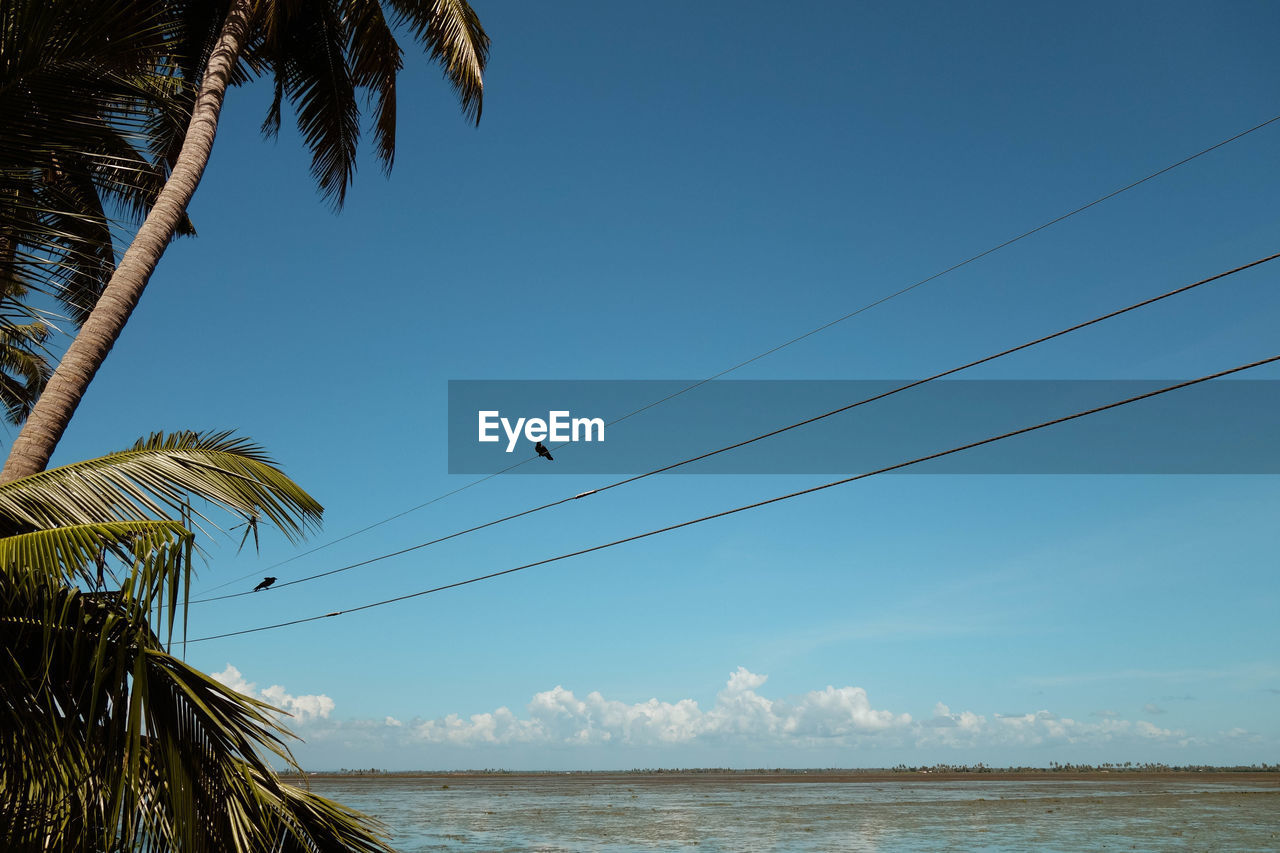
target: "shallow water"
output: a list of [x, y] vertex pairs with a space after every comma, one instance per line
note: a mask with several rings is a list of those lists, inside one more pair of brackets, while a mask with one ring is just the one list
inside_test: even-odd
[[1280, 851], [1280, 789], [1245, 785], [1172, 781], [937, 781], [771, 782], [669, 778], [548, 776], [511, 778], [359, 777], [313, 779], [312, 790], [381, 819], [391, 831], [397, 851], [587, 851], [607, 853], [660, 850], [751, 851], [1027, 851]]

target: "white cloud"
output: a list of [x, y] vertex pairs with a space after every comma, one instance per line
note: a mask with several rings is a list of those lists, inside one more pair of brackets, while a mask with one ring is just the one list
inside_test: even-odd
[[1178, 730], [1167, 729], [1158, 727], [1148, 721], [1140, 720], [1134, 724], [1135, 730], [1141, 737], [1153, 739], [1163, 739], [1178, 738], [1184, 736], [1185, 732]]
[[733, 693], [741, 693], [751, 691], [763, 686], [769, 676], [753, 674], [740, 665], [737, 670], [731, 674], [726, 686], [726, 692]]
[[690, 698], [673, 703], [653, 699], [633, 705], [606, 699], [595, 691], [582, 700], [562, 686], [534, 695], [523, 718], [505, 707], [464, 719], [457, 715], [417, 722], [412, 729], [416, 739], [429, 744], [470, 745], [583, 745], [618, 744], [637, 746], [728, 742], [752, 747], [884, 745], [967, 748], [1111, 742], [1126, 739], [1179, 741], [1186, 733], [1108, 716], [1095, 723], [1061, 717], [1046, 710], [1016, 715], [983, 715], [970, 711], [953, 712], [945, 703], [936, 703], [931, 718], [917, 721], [909, 714], [874, 708], [865, 688], [851, 686], [817, 689], [789, 701], [760, 694], [768, 678], [741, 667], [731, 674], [712, 707], [705, 710]]
[[787, 733], [813, 737], [839, 737], [860, 733], [869, 733], [904, 727], [911, 724], [910, 714], [895, 714], [889, 711], [872, 709], [865, 690], [859, 687], [836, 688], [828, 686], [822, 691], [814, 691], [806, 694], [787, 720]]
[[1183, 730], [1161, 729], [1146, 721], [1133, 722], [1117, 718], [1114, 712], [1094, 712], [1093, 716], [1103, 717], [1100, 722], [1087, 722], [1059, 716], [1046, 710], [1016, 715], [993, 714], [991, 718], [971, 712], [953, 713], [940, 702], [935, 710], [934, 718], [921, 727], [916, 746], [944, 746], [960, 748], [983, 748], [1056, 744], [1101, 744], [1133, 739], [1162, 740], [1186, 745], [1186, 734]]
[[1160, 715], [1166, 713], [1164, 709], [1152, 703], [1146, 703], [1143, 708], [1144, 712], [1150, 715]]
[[318, 719], [328, 719], [336, 704], [329, 696], [322, 694], [312, 694], [296, 696], [289, 694], [281, 685], [272, 685], [260, 691], [256, 689], [256, 684], [248, 681], [236, 667], [229, 663], [221, 673], [214, 673], [212, 677], [233, 690], [266, 702], [286, 712], [299, 722], [306, 722]]
[[680, 744], [695, 741], [801, 742], [806, 743], [841, 741], [910, 725], [911, 715], [872, 709], [865, 690], [854, 686], [809, 692], [792, 703], [767, 698], [756, 692], [768, 678], [741, 667], [729, 676], [713, 707], [705, 711], [691, 698], [672, 703], [654, 699], [632, 704], [606, 699], [596, 691], [581, 699], [561, 685], [535, 695], [527, 707], [527, 718], [519, 718], [507, 707], [463, 719], [457, 715], [417, 722], [412, 730], [422, 742], [446, 744], [621, 744], [639, 746]]
[[[334, 720], [334, 701], [324, 694], [294, 696], [277, 684], [260, 691], [232, 665], [213, 677], [233, 688], [269, 702], [293, 714], [311, 743], [332, 743], [359, 750], [505, 747], [612, 747], [655, 748], [700, 745], [738, 749], [866, 747], [975, 750], [1064, 745], [1164, 744], [1173, 748], [1201, 742], [1184, 731], [1121, 718], [1113, 711], [1094, 711], [1087, 720], [1077, 720], [1044, 710], [1020, 714], [982, 714], [970, 710], [954, 711], [944, 702], [935, 703], [931, 716], [918, 719], [908, 713], [875, 707], [866, 689], [855, 686], [831, 686], [786, 699], [764, 694], [768, 676], [740, 667], [730, 674], [709, 708], [690, 698], [671, 702], [653, 698], [635, 704], [608, 699], [595, 690], [582, 697], [561, 685], [535, 694], [521, 713], [504, 707], [467, 716], [454, 714], [432, 719]], [[1232, 732], [1230, 738], [1247, 739], [1250, 733]]]
[[1045, 710], [1013, 715], [982, 715], [969, 710], [954, 712], [941, 701], [934, 706], [932, 718], [916, 721], [910, 714], [875, 708], [865, 688], [828, 686], [789, 700], [762, 695], [768, 677], [740, 667], [727, 678], [712, 707], [705, 709], [691, 698], [669, 703], [655, 698], [632, 704], [606, 699], [596, 691], [582, 698], [560, 685], [535, 695], [521, 716], [506, 707], [464, 718], [456, 715], [413, 723], [412, 734], [421, 743], [446, 745], [599, 745], [656, 746], [698, 743], [726, 743], [754, 747], [789, 746], [803, 747], [877, 745], [967, 748], [1052, 744], [1105, 743], [1124, 740], [1185, 742], [1186, 732], [1120, 719], [1112, 712], [1096, 722], [1077, 721]]
[[1262, 744], [1266, 740], [1259, 734], [1240, 727], [1234, 727], [1219, 734], [1221, 738], [1228, 741], [1245, 742], [1253, 744]]

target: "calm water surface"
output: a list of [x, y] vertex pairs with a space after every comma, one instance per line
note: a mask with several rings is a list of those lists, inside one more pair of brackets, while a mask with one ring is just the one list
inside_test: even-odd
[[606, 853], [659, 850], [735, 851], [1199, 851], [1257, 853], [1280, 850], [1280, 790], [1242, 785], [1175, 781], [756, 782], [544, 776], [531, 778], [411, 778], [359, 777], [313, 780], [312, 790], [382, 819], [393, 834], [393, 845], [402, 853], [433, 851], [592, 851]]

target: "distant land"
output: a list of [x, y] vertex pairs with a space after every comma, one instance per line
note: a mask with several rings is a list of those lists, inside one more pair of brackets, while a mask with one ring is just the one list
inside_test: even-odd
[[1121, 777], [1125, 779], [1187, 779], [1191, 777], [1204, 781], [1223, 781], [1280, 786], [1280, 764], [1217, 766], [1210, 765], [1118, 764], [1087, 765], [1053, 763], [1049, 767], [966, 765], [899, 766], [890, 768], [763, 768], [741, 769], [719, 768], [640, 768], [608, 771], [475, 769], [458, 771], [415, 770], [394, 771], [375, 768], [310, 771], [282, 773], [282, 777], [331, 778], [368, 777], [472, 780], [552, 777], [599, 781], [623, 778], [634, 781], [690, 780], [756, 782], [862, 782], [918, 780], [951, 781], [973, 779], [1046, 780], [1097, 780], [1109, 777]]

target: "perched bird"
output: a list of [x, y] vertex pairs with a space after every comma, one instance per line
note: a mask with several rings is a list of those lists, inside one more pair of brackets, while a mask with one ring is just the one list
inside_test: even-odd
[[535, 445], [535, 449], [538, 455], [545, 458], [549, 461], [554, 461], [553, 457], [547, 448], [539, 441]]
[[266, 577], [254, 588], [254, 592], [267, 589], [278, 579], [274, 577]]

